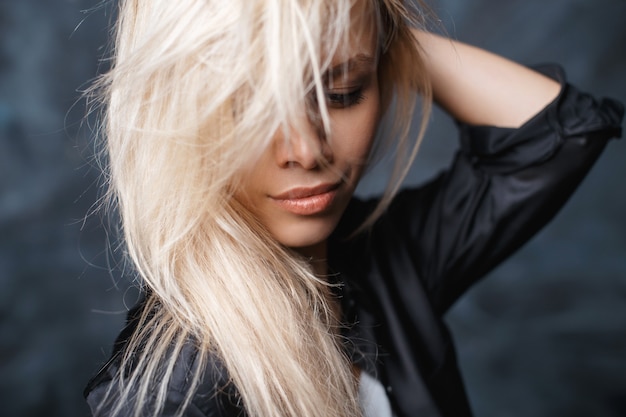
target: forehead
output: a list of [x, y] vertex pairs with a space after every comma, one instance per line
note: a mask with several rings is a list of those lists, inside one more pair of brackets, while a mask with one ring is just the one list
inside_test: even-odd
[[333, 55], [330, 65], [331, 72], [342, 67], [344, 71], [349, 71], [359, 67], [375, 65], [377, 61], [378, 43], [378, 22], [372, 0], [358, 0], [353, 3], [350, 14], [350, 27], [345, 36], [345, 40], [339, 46]]

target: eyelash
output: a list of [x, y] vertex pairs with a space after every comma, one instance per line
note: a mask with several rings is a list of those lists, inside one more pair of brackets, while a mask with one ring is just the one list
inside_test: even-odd
[[358, 104], [362, 102], [365, 97], [362, 88], [346, 93], [327, 93], [326, 95], [328, 103], [331, 107], [340, 108], [348, 108]]

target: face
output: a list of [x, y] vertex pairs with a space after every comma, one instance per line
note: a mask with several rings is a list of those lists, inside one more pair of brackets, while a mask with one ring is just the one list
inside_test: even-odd
[[363, 27], [352, 28], [350, 47], [333, 58], [331, 68], [326, 75], [325, 93], [331, 124], [331, 136], [327, 138], [307, 120], [304, 124], [306, 129], [288, 131], [280, 130], [276, 132], [270, 145], [251, 168], [245, 172], [235, 197], [254, 214], [278, 242], [306, 254], [319, 253], [317, 249], [324, 246], [326, 240], [335, 228], [355, 189], [365, 167], [380, 117], [380, 102], [377, 69], [375, 35]]

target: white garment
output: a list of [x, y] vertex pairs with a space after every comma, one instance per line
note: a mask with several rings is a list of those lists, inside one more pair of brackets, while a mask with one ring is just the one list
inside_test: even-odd
[[363, 413], [363, 417], [393, 417], [393, 415], [388, 397], [382, 384], [376, 379], [365, 372], [361, 370], [360, 374], [359, 387], [359, 400]]

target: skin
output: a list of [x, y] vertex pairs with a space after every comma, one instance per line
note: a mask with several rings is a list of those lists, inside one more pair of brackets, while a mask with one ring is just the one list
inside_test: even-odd
[[[347, 69], [343, 76], [331, 77], [326, 89], [327, 100], [332, 126], [332, 138], [325, 138], [307, 119], [303, 124], [304, 130], [277, 131], [270, 145], [252, 168], [244, 176], [236, 196], [260, 221], [279, 242], [310, 258], [314, 272], [320, 276], [326, 275], [326, 241], [337, 225], [360, 179], [370, 152], [381, 111], [380, 95], [375, 56], [376, 46], [375, 38], [366, 27], [359, 27], [353, 34], [348, 54], [334, 57], [332, 66]], [[435, 35], [416, 30], [412, 33], [420, 44], [432, 84], [435, 101], [454, 118], [465, 123], [516, 128], [531, 118], [557, 96], [560, 90], [558, 83], [532, 70], [489, 52]], [[324, 184], [337, 184], [331, 203], [324, 204], [324, 209], [310, 214], [294, 213], [301, 205], [297, 202], [280, 202], [286, 198], [297, 197], [301, 188], [317, 187]], [[355, 4], [356, 13], [362, 13], [361, 7], [365, 2]], [[356, 379], [361, 371], [354, 365]]]
[[[251, 169], [245, 173], [236, 197], [249, 209], [281, 244], [294, 249], [313, 260], [324, 260], [326, 256], [326, 240], [335, 228], [353, 193], [365, 167], [380, 117], [381, 108], [376, 59], [376, 43], [374, 34], [364, 18], [362, 25], [355, 24], [351, 33], [351, 44], [345, 53], [334, 57], [332, 67], [346, 70], [337, 76], [330, 74], [326, 92], [332, 128], [332, 138], [326, 138], [307, 120], [300, 124], [304, 129], [278, 130], [270, 145]], [[526, 67], [481, 49], [415, 29], [413, 33], [420, 45], [432, 83], [435, 101], [455, 119], [471, 124], [518, 128], [556, 97], [560, 89], [558, 83]], [[293, 208], [305, 206], [312, 202], [296, 201], [302, 188], [310, 189], [325, 184], [337, 185], [331, 202], [315, 213], [294, 213]], [[353, 11], [356, 16], [365, 16], [365, 2], [356, 2]], [[324, 261], [311, 263], [316, 273], [324, 275], [326, 266]]]
[[[256, 216], [278, 242], [312, 259], [326, 259], [326, 240], [333, 231], [351, 198], [365, 168], [380, 118], [381, 108], [376, 57], [377, 45], [371, 27], [356, 24], [351, 30], [350, 45], [344, 52], [333, 57], [330, 70], [326, 75], [325, 93], [331, 124], [331, 134], [328, 138], [305, 117], [300, 125], [305, 129], [279, 129], [275, 134], [270, 145], [259, 158], [254, 166], [244, 174], [238, 190], [235, 196]], [[317, 273], [325, 273], [325, 262], [313, 264]], [[359, 14], [365, 2], [361, 2], [354, 12]]]
[[554, 99], [560, 91], [559, 83], [527, 67], [480, 48], [419, 30], [414, 30], [413, 34], [418, 41], [424, 56], [427, 71], [431, 80], [435, 101], [455, 119], [470, 124], [517, 128], [530, 119]]

